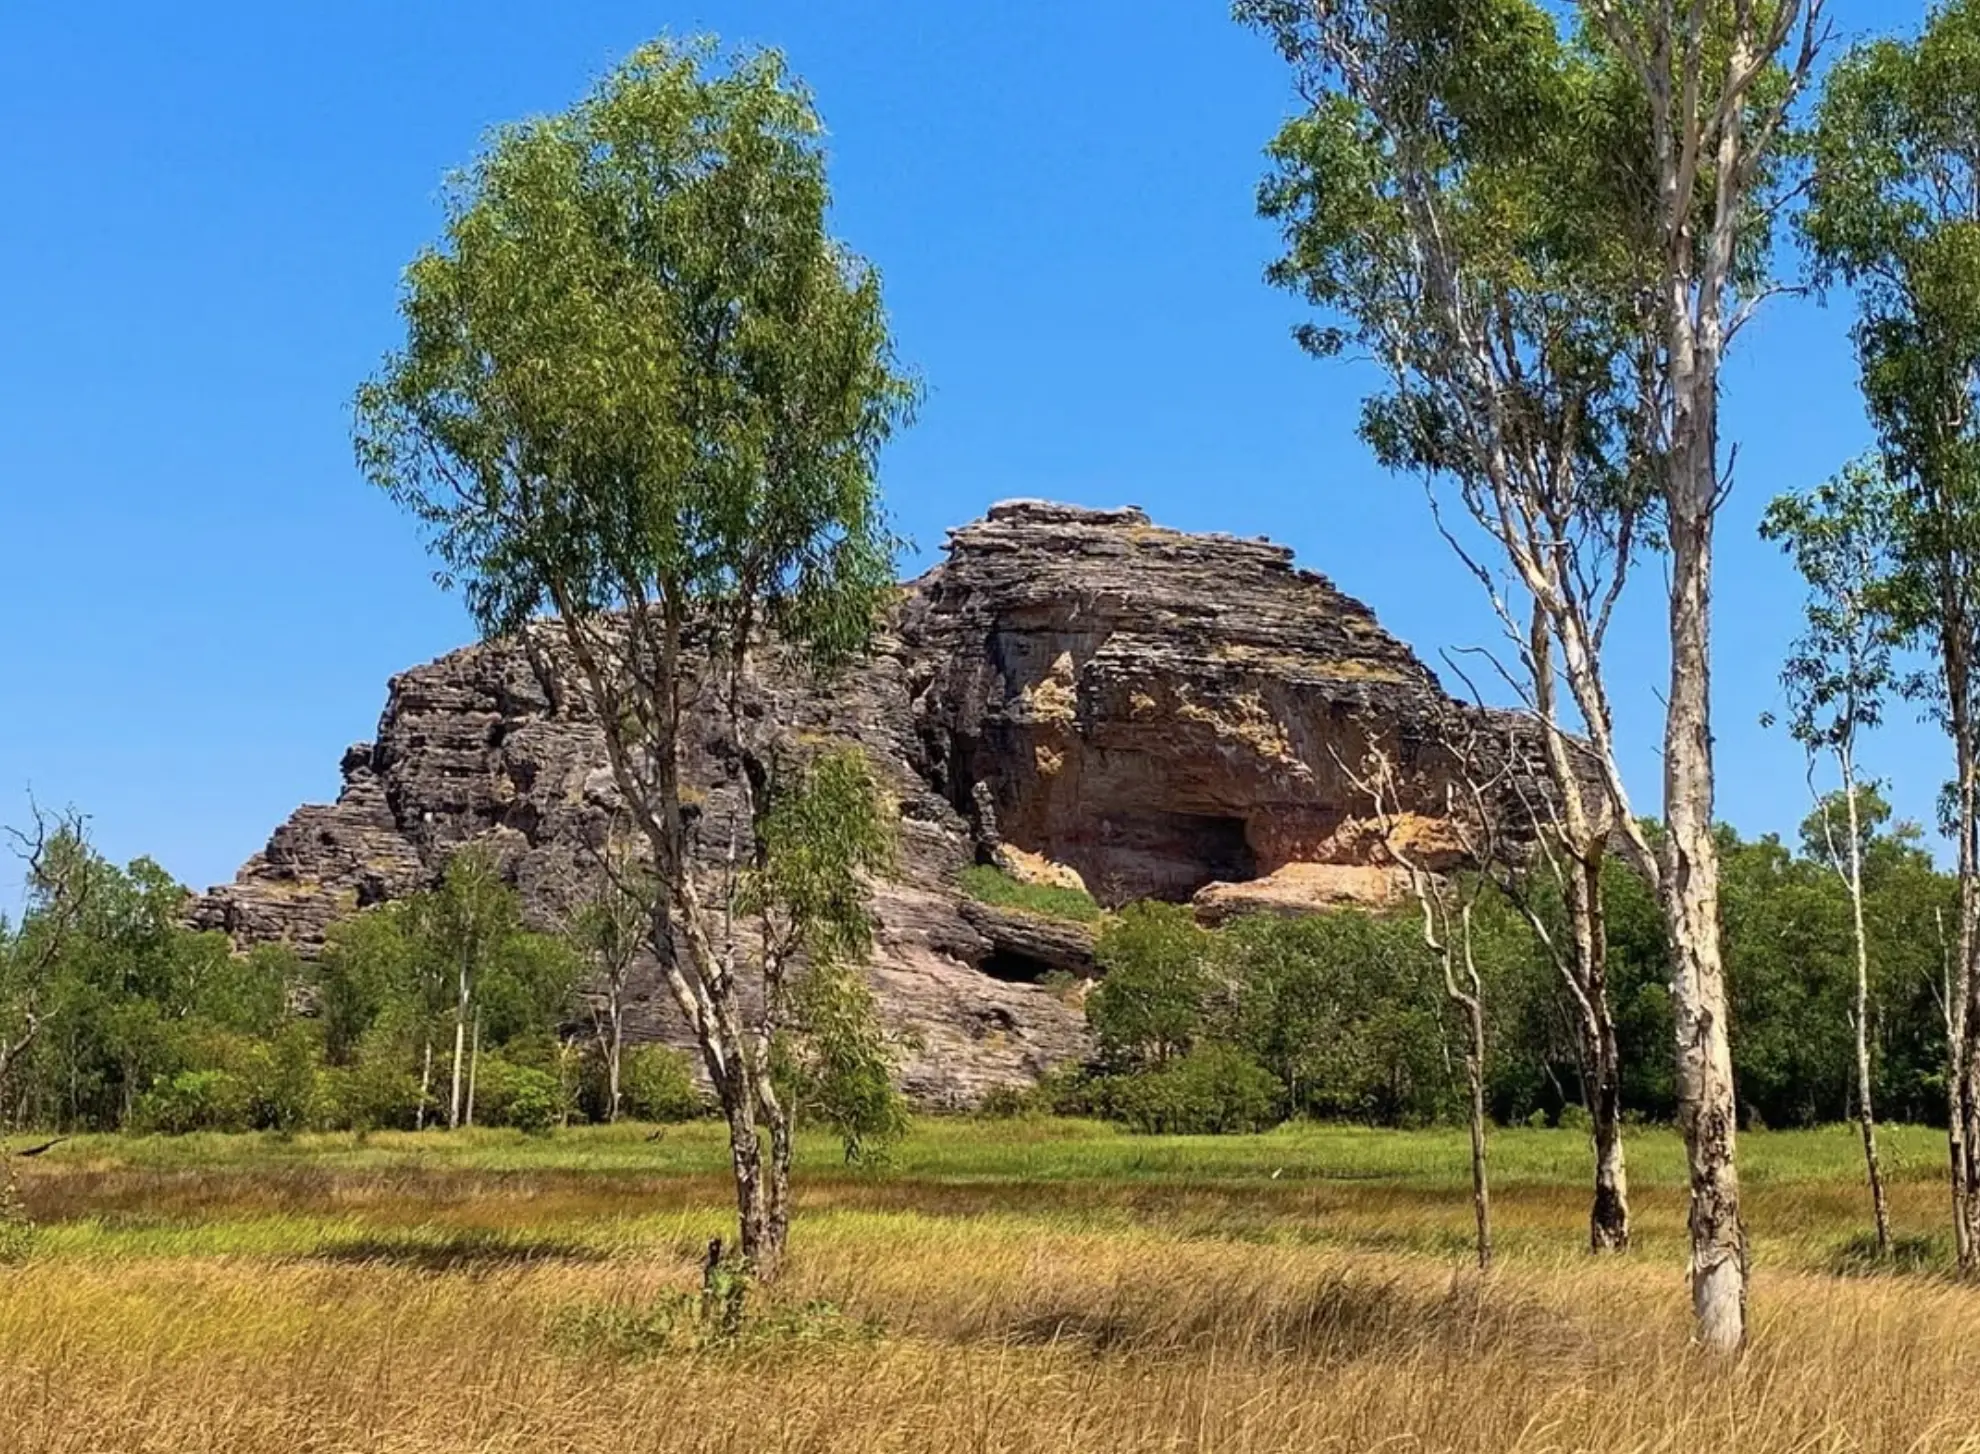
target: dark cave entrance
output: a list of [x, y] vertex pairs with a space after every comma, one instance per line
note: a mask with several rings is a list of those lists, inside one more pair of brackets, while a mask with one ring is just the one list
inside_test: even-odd
[[977, 967], [981, 973], [1004, 982], [1016, 984], [1039, 985], [1056, 972], [1055, 966], [1035, 956], [1007, 947], [1000, 946], [994, 949]]

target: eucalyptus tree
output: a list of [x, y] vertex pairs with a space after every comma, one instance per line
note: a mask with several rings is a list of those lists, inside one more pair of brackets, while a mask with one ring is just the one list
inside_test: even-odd
[[[1785, 121], [1820, 48], [1822, 0], [1700, 0], [1687, 4], [1581, 0], [1573, 34], [1538, 0], [1239, 0], [1237, 14], [1273, 34], [1310, 106], [1280, 133], [1262, 210], [1286, 222], [1289, 250], [1272, 275], [1344, 321], [1301, 333], [1316, 353], [1363, 347], [1387, 375], [1388, 391], [1367, 406], [1362, 430], [1384, 460], [1451, 485], [1476, 532], [1445, 531], [1485, 586], [1514, 646], [1515, 674], [1547, 742], [1560, 837], [1583, 885], [1569, 902], [1592, 900], [1608, 835], [1617, 832], [1658, 890], [1670, 942], [1683, 1124], [1690, 1162], [1693, 1297], [1702, 1341], [1728, 1351], [1744, 1341], [1745, 1240], [1739, 1213], [1733, 1090], [1716, 894], [1709, 672], [1709, 610], [1713, 527], [1725, 484], [1718, 423], [1721, 360], [1733, 335], [1767, 291], [1761, 267]], [[1602, 639], [1651, 508], [1670, 555], [1670, 687], [1666, 704], [1663, 832], [1654, 846], [1638, 826], [1622, 785], [1601, 661]], [[1571, 988], [1601, 986], [1591, 910], [1577, 902]], [[1599, 787], [1589, 802], [1553, 683], [1565, 675]]]
[[1980, 108], [1980, 6], [1955, 0], [1935, 7], [1916, 41], [1880, 40], [1854, 48], [1832, 69], [1812, 127], [1813, 180], [1803, 226], [1818, 283], [1849, 285], [1860, 310], [1855, 333], [1863, 389], [1885, 468], [1897, 488], [1896, 546], [1901, 587], [1893, 597], [1899, 628], [1930, 646], [1936, 667], [1924, 686], [1951, 741], [1954, 769], [1946, 817], [1956, 840], [1960, 902], [1949, 1021], [1950, 1166], [1959, 1264], [1971, 1276], [1980, 1266], [1980, 1059], [1973, 1040], [1980, 1035], [1980, 429], [1975, 407], [1980, 375]]
[[593, 1029], [605, 1075], [605, 1120], [617, 1121], [622, 1103], [621, 1087], [627, 1002], [632, 970], [646, 943], [648, 908], [655, 896], [645, 869], [623, 840], [613, 834], [590, 869], [590, 892], [582, 893], [567, 922], [567, 936], [593, 972], [594, 998], [592, 1005]]
[[[493, 853], [485, 844], [469, 844], [453, 853], [437, 888], [416, 901], [415, 936], [432, 963], [446, 965], [453, 987], [453, 1044], [450, 1068], [449, 1130], [472, 1123], [474, 1064], [479, 1059], [480, 1009], [477, 999], [487, 977], [522, 928], [519, 898], [503, 879]], [[468, 1046], [470, 1025], [474, 1027], [473, 1061]]]
[[1877, 1146], [1870, 1044], [1870, 956], [1864, 894], [1865, 792], [1874, 796], [1875, 784], [1863, 782], [1857, 753], [1861, 736], [1881, 724], [1884, 702], [1896, 687], [1895, 632], [1889, 610], [1897, 500], [1886, 476], [1875, 462], [1857, 462], [1812, 491], [1779, 496], [1770, 504], [1761, 526], [1762, 537], [1782, 543], [1807, 586], [1806, 629], [1794, 644], [1782, 671], [1790, 733], [1808, 755], [1811, 789], [1818, 758], [1831, 758], [1840, 781], [1841, 841], [1830, 795], [1815, 793], [1824, 849], [1822, 857], [1839, 875], [1850, 900], [1856, 985], [1852, 1011], [1857, 1088], [1856, 1103], [1880, 1256], [1890, 1249], [1890, 1219]]
[[[448, 191], [445, 236], [410, 265], [403, 292], [406, 344], [357, 395], [360, 464], [425, 526], [446, 582], [459, 586], [484, 633], [537, 631], [530, 618], [547, 607], [604, 738], [614, 782], [654, 873], [646, 934], [727, 1119], [744, 1259], [767, 1277], [784, 1247], [791, 1115], [771, 1072], [783, 987], [754, 954], [748, 927], [785, 911], [804, 921], [800, 941], [860, 913], [853, 887], [874, 865], [854, 832], [812, 870], [837, 875], [836, 892], [789, 899], [763, 830], [781, 791], [808, 791], [811, 775], [781, 770], [778, 735], [751, 686], [771, 628], [784, 655], [828, 666], [863, 648], [892, 586], [892, 542], [875, 483], [880, 449], [914, 404], [914, 387], [896, 366], [876, 272], [829, 236], [822, 128], [810, 98], [773, 52], [720, 59], [710, 44], [644, 46], [568, 111], [500, 129]], [[697, 802], [683, 776], [689, 753], [712, 736], [723, 789]]]
[[1358, 347], [1383, 368], [1386, 389], [1365, 403], [1361, 432], [1387, 467], [1423, 475], [1442, 534], [1485, 590], [1511, 650], [1501, 666], [1537, 722], [1550, 791], [1529, 807], [1569, 912], [1568, 944], [1558, 945], [1538, 914], [1529, 920], [1552, 952], [1571, 1002], [1592, 1114], [1595, 1163], [1589, 1242], [1595, 1251], [1627, 1248], [1629, 1232], [1617, 1041], [1609, 994], [1601, 877], [1617, 827], [1643, 864], [1652, 862], [1619, 770], [1603, 654], [1609, 624], [1642, 540], [1644, 493], [1632, 450], [1643, 363], [1628, 290], [1628, 251], [1582, 136], [1605, 79], [1588, 58], [1562, 43], [1549, 16], [1527, 0], [1494, 0], [1457, 9], [1438, 0], [1370, 0], [1344, 5], [1255, 0], [1238, 14], [1272, 34], [1311, 105], [1275, 137], [1260, 210], [1283, 226], [1287, 251], [1268, 276], [1334, 316], [1298, 332], [1303, 347], [1324, 358]]
[[21, 924], [10, 927], [0, 915], [0, 1091], [7, 1090], [10, 1073], [30, 1052], [43, 1028], [57, 975], [62, 971], [64, 953], [83, 930], [98, 874], [81, 815], [73, 811], [53, 815], [32, 804], [28, 826], [6, 830], [23, 865], [27, 899]]

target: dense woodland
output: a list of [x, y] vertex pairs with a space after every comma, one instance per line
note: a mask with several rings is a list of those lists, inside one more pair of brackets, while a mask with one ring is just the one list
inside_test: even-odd
[[[489, 863], [464, 853], [435, 891], [352, 916], [313, 963], [273, 945], [237, 956], [222, 936], [181, 927], [186, 891], [148, 859], [118, 869], [68, 835], [49, 845], [54, 859], [86, 866], [82, 911], [31, 1000], [26, 975], [50, 924], [49, 880], [38, 881], [23, 920], [0, 931], [0, 1038], [25, 1044], [8, 1065], [3, 1100], [9, 1125], [54, 1131], [441, 1128], [457, 1123], [547, 1130], [573, 1120], [676, 1119], [711, 1112], [684, 1053], [659, 1046], [626, 1046], [613, 1103], [609, 964], [592, 915], [548, 934], [523, 928], [516, 898]], [[1296, 1115], [1404, 1127], [1465, 1116], [1458, 1027], [1414, 914], [1243, 918], [1218, 931], [1199, 928], [1185, 907], [1149, 902], [1107, 916], [1073, 896], [1007, 884], [1006, 895], [1030, 911], [1098, 919], [1103, 982], [1084, 1000], [1099, 1052], [1028, 1093], [993, 1097], [988, 1114], [1096, 1114], [1144, 1131], [1218, 1132], [1257, 1129]], [[1849, 1010], [1854, 971], [1847, 888], [1814, 814], [1796, 844], [1720, 831], [1740, 1104], [1748, 1123], [1782, 1127], [1843, 1120], [1856, 1112]], [[1920, 831], [1873, 803], [1865, 816], [1865, 887], [1872, 962], [1877, 1103], [1887, 1117], [1944, 1124], [1946, 928], [1957, 886], [1931, 863]], [[1490, 1015], [1487, 1102], [1498, 1123], [1586, 1123], [1584, 1080], [1560, 980], [1511, 906], [1486, 898], [1475, 926]], [[1666, 1121], [1675, 1113], [1665, 943], [1653, 901], [1625, 867], [1612, 864], [1606, 885], [1625, 1109], [1631, 1119]], [[453, 1082], [457, 1024], [463, 1028], [458, 1104]]]

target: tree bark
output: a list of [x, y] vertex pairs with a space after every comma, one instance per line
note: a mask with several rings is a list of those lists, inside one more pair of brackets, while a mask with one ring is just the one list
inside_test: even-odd
[[1860, 818], [1854, 769], [1850, 753], [1845, 749], [1838, 754], [1847, 809], [1849, 840], [1847, 880], [1851, 901], [1856, 960], [1854, 1015], [1858, 1116], [1873, 1210], [1878, 1258], [1887, 1257], [1890, 1247], [1890, 1219], [1877, 1146], [1869, 1036], [1869, 959], [1865, 920]]
[[621, 1086], [621, 1075], [623, 1044], [623, 1007], [621, 987], [615, 980], [611, 990], [609, 1043], [607, 1051], [608, 1105], [607, 1123], [615, 1123], [620, 1114], [622, 1097]]
[[1718, 849], [1713, 830], [1714, 784], [1710, 713], [1709, 628], [1712, 525], [1718, 487], [1710, 412], [1694, 391], [1716, 388], [1715, 369], [1679, 378], [1680, 411], [1696, 411], [1678, 436], [1687, 440], [1691, 479], [1673, 484], [1669, 492], [1671, 565], [1670, 621], [1671, 667], [1665, 740], [1666, 831], [1660, 887], [1670, 936], [1680, 1127], [1686, 1145], [1690, 1187], [1690, 1280], [1699, 1341], [1714, 1351], [1729, 1353], [1742, 1348], [1746, 1335], [1747, 1250], [1736, 1165], [1737, 1120], [1720, 930]]
[[481, 1031], [481, 1018], [478, 1006], [473, 1015], [473, 1026], [463, 1123], [470, 1128], [473, 1124]]
[[[1487, 1159], [1484, 1071], [1486, 1039], [1482, 998], [1478, 991], [1475, 969], [1472, 973], [1473, 992], [1458, 996], [1467, 1018], [1470, 1039], [1466, 1055], [1466, 1070], [1470, 1100], [1469, 1113], [1470, 1146], [1477, 1261], [1481, 1271], [1490, 1271], [1493, 1261], [1493, 1251]], [[1470, 960], [1468, 909], [1465, 916], [1466, 960]]]
[[1606, 979], [1606, 926], [1601, 887], [1602, 857], [1599, 848], [1592, 857], [1583, 857], [1569, 867], [1568, 897], [1575, 936], [1575, 953], [1583, 984], [1578, 1025], [1581, 1033], [1594, 1154], [1594, 1185], [1590, 1217], [1590, 1250], [1595, 1253], [1628, 1251], [1630, 1239], [1627, 1174], [1622, 1136], [1620, 1055]]
[[463, 1077], [466, 1046], [467, 994], [466, 972], [463, 968], [454, 1024], [454, 1039], [451, 1068], [451, 1094], [448, 1126], [451, 1131], [460, 1126], [463, 1097]]
[[416, 1110], [416, 1130], [424, 1130], [431, 1086], [433, 1053], [430, 1030], [424, 1041], [419, 1101]]

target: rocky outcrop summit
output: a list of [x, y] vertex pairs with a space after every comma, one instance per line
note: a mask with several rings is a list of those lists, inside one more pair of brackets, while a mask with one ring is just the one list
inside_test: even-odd
[[[1455, 705], [1426, 666], [1365, 608], [1271, 543], [1161, 529], [1137, 509], [1098, 510], [1014, 500], [950, 534], [946, 561], [909, 584], [871, 656], [850, 673], [820, 685], [791, 670], [764, 671], [765, 711], [795, 735], [858, 742], [899, 804], [903, 868], [876, 892], [873, 982], [884, 1013], [904, 1035], [906, 1088], [925, 1104], [967, 1105], [996, 1085], [1023, 1083], [1088, 1049], [1078, 982], [1094, 973], [1089, 929], [969, 900], [957, 885], [966, 864], [993, 857], [1018, 875], [1076, 879], [1108, 906], [1146, 897], [1195, 902], [1206, 920], [1258, 909], [1286, 912], [1394, 902], [1404, 887], [1372, 836], [1366, 803], [1349, 774], [1377, 743], [1401, 766], [1407, 830], [1433, 863], [1453, 850], [1443, 826]], [[521, 636], [468, 647], [394, 677], [375, 741], [348, 749], [337, 803], [300, 809], [230, 883], [194, 901], [192, 920], [246, 944], [283, 939], [312, 954], [337, 918], [428, 885], [461, 842], [495, 841], [531, 915], [547, 927], [566, 909], [613, 819], [617, 793], [558, 633], [547, 623]], [[710, 797], [729, 791], [731, 768], [696, 746], [688, 778]], [[643, 1032], [676, 1039], [672, 1010], [650, 974]]]

